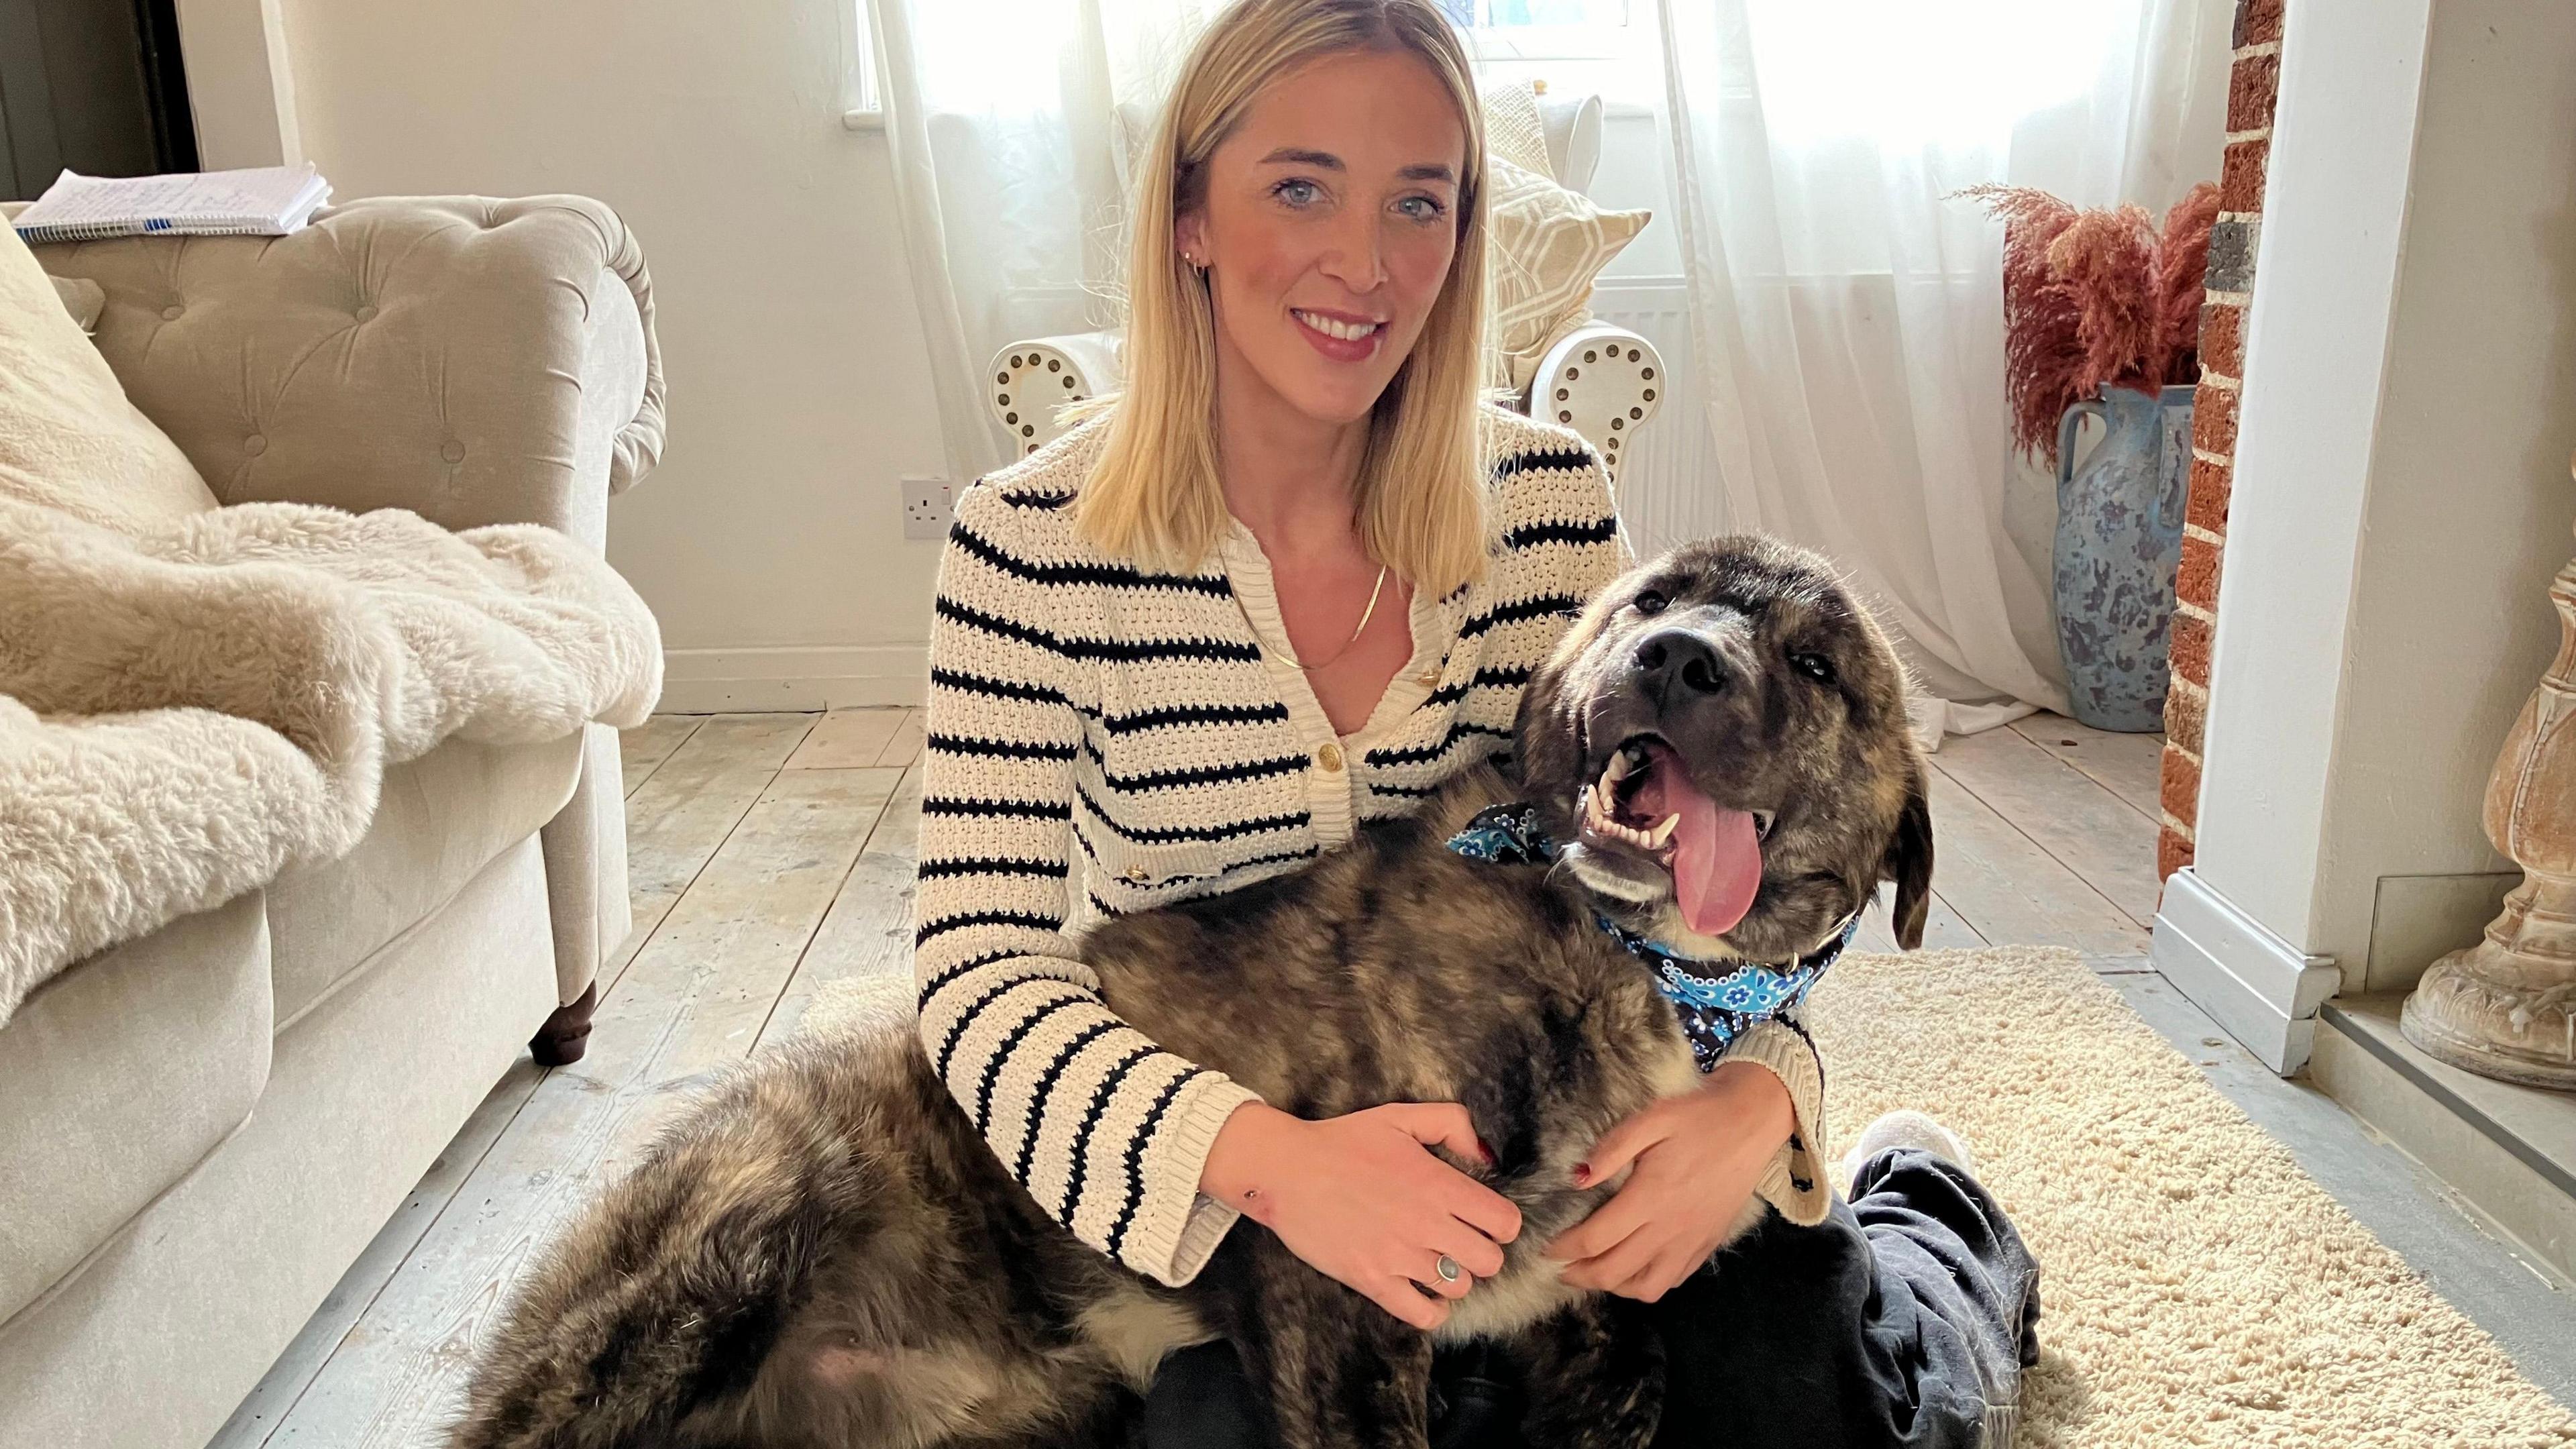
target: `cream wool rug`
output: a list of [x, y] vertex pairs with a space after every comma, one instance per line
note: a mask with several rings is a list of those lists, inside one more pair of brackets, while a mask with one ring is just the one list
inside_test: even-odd
[[2020, 1446], [2528, 1446], [2576, 1444], [2576, 1418], [2523, 1378], [2495, 1342], [2453, 1309], [2306, 1175], [2288, 1151], [2233, 1106], [2069, 951], [2010, 948], [1842, 958], [1815, 991], [1807, 1020], [1825, 1055], [1829, 1119], [1844, 1135], [1891, 1107], [1919, 1107], [1962, 1132], [1978, 1155], [1980, 1176], [2001, 1200], [2042, 1265], [2041, 1361], [2027, 1383]]
[[[2284, 1149], [2213, 1088], [2069, 951], [2011, 948], [1842, 958], [1815, 992], [1808, 1020], [1826, 1055], [1829, 1117], [1844, 1135], [1881, 1111], [1905, 1105], [1929, 1111], [1971, 1140], [1982, 1172], [2042, 1262], [2041, 1360], [2027, 1381], [2019, 1449], [2193, 1445], [2346, 1449], [2350, 1446], [2564, 1446], [2576, 1442], [2576, 1419], [2521, 1376], [2495, 1342], [2446, 1303], [2311, 1180]], [[815, 995], [800, 1030], [903, 1029], [911, 1018], [910, 981], [888, 975], [832, 982]]]

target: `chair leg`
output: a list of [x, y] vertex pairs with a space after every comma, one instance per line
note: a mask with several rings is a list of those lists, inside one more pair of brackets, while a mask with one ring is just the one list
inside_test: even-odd
[[578, 1061], [584, 1056], [597, 1004], [597, 985], [594, 981], [577, 1000], [554, 1011], [530, 1041], [530, 1049], [536, 1064], [548, 1067], [564, 1066]]

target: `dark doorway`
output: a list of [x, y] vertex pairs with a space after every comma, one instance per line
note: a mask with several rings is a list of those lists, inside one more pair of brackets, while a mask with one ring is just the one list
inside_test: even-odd
[[0, 0], [0, 200], [28, 199], [40, 194], [65, 167], [91, 175], [120, 176], [196, 170], [199, 162], [181, 62], [174, 0]]

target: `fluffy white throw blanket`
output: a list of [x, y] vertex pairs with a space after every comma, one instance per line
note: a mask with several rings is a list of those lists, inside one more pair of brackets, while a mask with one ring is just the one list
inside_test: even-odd
[[24, 500], [0, 495], [0, 1023], [37, 984], [69, 963], [269, 881], [285, 868], [343, 855], [366, 833], [384, 770], [455, 736], [498, 744], [559, 738], [594, 720], [624, 727], [642, 722], [660, 693], [661, 651], [654, 618], [622, 577], [570, 539], [538, 526], [491, 526], [455, 535], [401, 509], [359, 515], [303, 504], [251, 503], [117, 532]]

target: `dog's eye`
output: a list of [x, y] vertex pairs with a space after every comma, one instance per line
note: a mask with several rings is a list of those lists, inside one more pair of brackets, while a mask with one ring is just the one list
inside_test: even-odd
[[1787, 657], [1791, 665], [1801, 673], [1821, 683], [1832, 683], [1835, 677], [1834, 667], [1831, 661], [1823, 655], [1811, 652], [1793, 652]]
[[1662, 612], [1668, 602], [1661, 593], [1651, 590], [1640, 592], [1633, 602], [1633, 607], [1641, 614], [1652, 615]]

